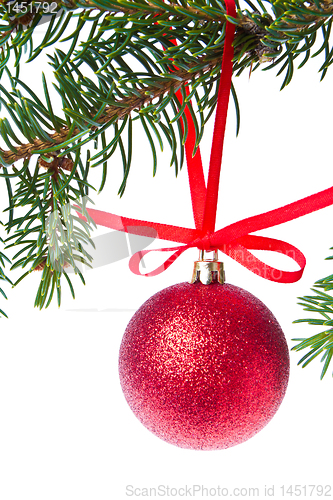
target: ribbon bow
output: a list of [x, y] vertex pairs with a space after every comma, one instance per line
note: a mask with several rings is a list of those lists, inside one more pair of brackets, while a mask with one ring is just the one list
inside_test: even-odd
[[[132, 256], [129, 263], [130, 270], [135, 274], [149, 277], [158, 275], [165, 270], [188, 248], [196, 247], [202, 250], [220, 250], [256, 274], [266, 279], [277, 282], [290, 283], [298, 281], [301, 277], [305, 268], [306, 260], [302, 252], [290, 244], [280, 240], [249, 234], [251, 233], [289, 221], [333, 204], [333, 187], [274, 210], [247, 218], [215, 231], [216, 212], [223, 146], [229, 98], [231, 86], [233, 50], [232, 44], [234, 36], [235, 25], [227, 21], [220, 83], [219, 88], [207, 187], [205, 183], [199, 147], [194, 157], [191, 156], [195, 143], [195, 130], [188, 108], [184, 108], [188, 124], [188, 135], [185, 147], [195, 229], [181, 227], [123, 217], [89, 208], [88, 213], [97, 224], [133, 234], [152, 237], [152, 232], [159, 239], [182, 243], [181, 246], [140, 251]], [[301, 268], [296, 271], [282, 271], [269, 266], [254, 256], [249, 250], [267, 250], [281, 253], [293, 259]], [[174, 252], [165, 262], [152, 272], [142, 274], [139, 269], [141, 258], [151, 251], [170, 251]], [[227, 15], [236, 17], [234, 0], [226, 0]], [[77, 214], [83, 219], [83, 215]]]

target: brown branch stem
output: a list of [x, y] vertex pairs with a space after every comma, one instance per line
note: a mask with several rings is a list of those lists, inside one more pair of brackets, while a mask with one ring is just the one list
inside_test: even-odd
[[[173, 73], [177, 78], [170, 80], [166, 80], [163, 88], [158, 88], [153, 86], [147, 87], [140, 92], [141, 96], [128, 97], [118, 101], [120, 106], [114, 105], [107, 106], [104, 112], [96, 122], [100, 124], [104, 124], [112, 120], [117, 116], [117, 120], [122, 119], [136, 109], [141, 109], [144, 105], [149, 103], [155, 99], [160, 97], [174, 88], [187, 82], [203, 71], [197, 72], [190, 72], [183, 70], [178, 70]], [[68, 137], [69, 127], [63, 127], [60, 132], [56, 132], [49, 135], [53, 138], [52, 142], [46, 142], [40, 139], [36, 139], [33, 143], [27, 143], [16, 147], [17, 153], [10, 151], [5, 151], [0, 148], [2, 159], [8, 165], [12, 164], [19, 160], [32, 156], [36, 150], [46, 149], [57, 145], [61, 146], [63, 142], [69, 139]], [[217, 66], [221, 64], [221, 57], [209, 61], [204, 71], [210, 71]], [[80, 132], [79, 128], [75, 127], [72, 134], [72, 137]], [[91, 126], [90, 130], [97, 130]]]

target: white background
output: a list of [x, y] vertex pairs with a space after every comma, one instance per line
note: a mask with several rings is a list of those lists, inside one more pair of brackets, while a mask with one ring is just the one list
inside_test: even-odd
[[[319, 378], [322, 366], [317, 360], [303, 370], [296, 364], [302, 354], [291, 352], [291, 373], [287, 394], [278, 412], [269, 425], [249, 441], [227, 450], [204, 452], [181, 449], [161, 441], [142, 426], [128, 407], [122, 394], [118, 378], [117, 358], [122, 335], [131, 316], [144, 301], [159, 290], [178, 282], [189, 279], [197, 251], [191, 250], [183, 254], [163, 275], [148, 279], [130, 274], [127, 259], [85, 273], [87, 285], [83, 286], [78, 278], [73, 280], [77, 298], [73, 301], [64, 282], [63, 304], [59, 310], [55, 302], [48, 310], [38, 311], [33, 306], [40, 276], [35, 272], [12, 291], [7, 287], [9, 300], [0, 302], [10, 318], [1, 320], [0, 353], [0, 500], [93, 500], [126, 499], [126, 485], [141, 488], [165, 487], [174, 488], [197, 485], [212, 488], [259, 488], [261, 498], [265, 498], [265, 486], [274, 488], [274, 498], [282, 498], [281, 485], [328, 485], [333, 483], [330, 456], [332, 444], [332, 366], [322, 382]], [[223, 161], [217, 227], [278, 207], [331, 186], [332, 182], [332, 72], [320, 84], [318, 71], [323, 59], [318, 57], [296, 72], [291, 84], [279, 93], [282, 77], [275, 77], [276, 69], [268, 72], [255, 71], [249, 80], [247, 73], [234, 80], [240, 103], [242, 119], [240, 135], [235, 139], [235, 114], [232, 100], [230, 105]], [[297, 297], [308, 293], [315, 280], [333, 273], [331, 263], [325, 260], [333, 244], [332, 223], [333, 208], [329, 207], [294, 221], [266, 230], [261, 234], [285, 240], [299, 248], [307, 257], [307, 266], [302, 279], [294, 284], [276, 284], [256, 276], [227, 257], [224, 258], [227, 281], [250, 291], [270, 308], [282, 326], [290, 348], [294, 345], [292, 338], [312, 335], [319, 330], [314, 327], [292, 324], [293, 320], [307, 315], [297, 304]], [[168, 151], [161, 155], [156, 177], [152, 178], [152, 162], [148, 144], [137, 130], [133, 165], [125, 195], [120, 201], [116, 196], [121, 180], [121, 163], [116, 157], [110, 161], [107, 185], [101, 195], [94, 195], [95, 208], [137, 218], [193, 227], [186, 169], [176, 179], [169, 163]], [[283, 257], [264, 255], [265, 261], [287, 270], [297, 269], [297, 265]], [[42, 59], [38, 59], [38, 72], [26, 71], [25, 80], [35, 90], [39, 84]], [[206, 167], [209, 159], [212, 124], [207, 130], [202, 151]], [[151, 269], [164, 255], [145, 259]], [[167, 243], [159, 241], [151, 245], [158, 248]], [[94, 235], [107, 233], [106, 228], [100, 228]], [[99, 185], [100, 171], [97, 171], [95, 186]], [[2, 208], [8, 205], [4, 194]]]

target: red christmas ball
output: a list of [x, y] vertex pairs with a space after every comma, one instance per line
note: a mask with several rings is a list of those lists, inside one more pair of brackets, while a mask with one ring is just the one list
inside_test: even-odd
[[236, 445], [250, 438], [265, 426], [275, 414], [281, 403], [286, 391], [289, 375], [289, 354], [287, 344], [282, 330], [272, 313], [261, 301], [247, 291], [233, 285], [214, 283], [207, 286], [198, 282], [193, 284], [181, 283], [160, 291], [143, 304], [135, 314], [128, 325], [120, 347], [119, 370], [121, 385], [126, 399], [131, 409], [145, 427], [162, 439], [179, 447], [204, 450], [223, 449]]

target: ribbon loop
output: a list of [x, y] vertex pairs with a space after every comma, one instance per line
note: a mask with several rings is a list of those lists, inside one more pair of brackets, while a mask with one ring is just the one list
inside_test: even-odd
[[[129, 262], [129, 267], [132, 272], [137, 275], [147, 277], [152, 277], [160, 274], [166, 270], [189, 246], [178, 246], [180, 247], [168, 248], [164, 248], [147, 250], [143, 250], [135, 253], [131, 258]], [[143, 257], [147, 254], [153, 251], [173, 251], [176, 250], [167, 260], [154, 270], [148, 273], [144, 273], [144, 274], [140, 272], [140, 263]]]

